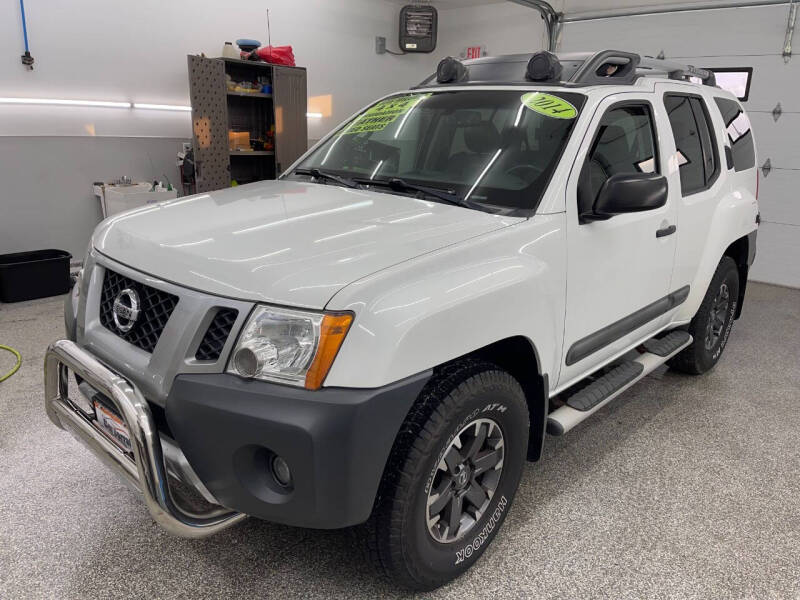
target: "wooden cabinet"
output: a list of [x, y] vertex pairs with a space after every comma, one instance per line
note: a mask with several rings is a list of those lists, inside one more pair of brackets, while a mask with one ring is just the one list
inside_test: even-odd
[[[197, 193], [229, 187], [233, 181], [242, 184], [276, 177], [307, 150], [307, 90], [306, 69], [296, 67], [283, 67], [260, 62], [193, 56], [188, 56], [188, 63], [197, 185]], [[257, 83], [271, 87], [271, 92], [267, 93], [231, 89], [229, 82]], [[229, 132], [237, 132], [237, 143], [229, 142]]]

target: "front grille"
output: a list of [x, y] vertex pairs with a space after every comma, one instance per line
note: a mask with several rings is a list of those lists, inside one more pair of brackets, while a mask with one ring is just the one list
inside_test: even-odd
[[208, 328], [196, 353], [197, 360], [212, 360], [216, 361], [220, 356], [223, 348], [229, 336], [238, 315], [238, 310], [227, 308], [219, 308], [217, 313]]
[[[123, 339], [147, 352], [153, 351], [178, 301], [178, 297], [135, 281], [110, 270], [106, 270], [100, 301], [100, 320], [102, 325]], [[126, 289], [134, 290], [139, 300], [139, 315], [131, 329], [126, 332], [120, 330], [114, 321], [113, 314], [113, 306], [118, 294]]]

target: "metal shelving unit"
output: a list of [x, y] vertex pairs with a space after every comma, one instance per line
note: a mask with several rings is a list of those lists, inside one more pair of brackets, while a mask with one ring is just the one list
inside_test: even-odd
[[259, 93], [251, 92], [245, 92], [227, 91], [227, 95], [230, 96], [248, 97], [257, 98], [270, 98], [268, 99], [274, 98], [272, 94]]
[[[307, 93], [306, 70], [302, 68], [277, 66], [261, 62], [194, 56], [189, 56], [188, 61], [197, 183], [197, 193], [229, 187], [234, 179], [239, 184], [275, 178], [307, 149]], [[274, 126], [273, 150], [231, 150], [228, 141], [228, 131], [248, 132], [251, 142], [270, 143], [269, 133]], [[272, 93], [253, 93], [228, 90], [226, 75], [235, 81], [259, 81], [272, 86]]]

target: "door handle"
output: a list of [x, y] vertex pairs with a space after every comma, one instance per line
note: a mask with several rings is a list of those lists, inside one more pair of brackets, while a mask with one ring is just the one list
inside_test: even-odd
[[659, 238], [665, 237], [675, 233], [677, 229], [675, 225], [671, 225], [661, 228], [656, 231], [656, 237]]

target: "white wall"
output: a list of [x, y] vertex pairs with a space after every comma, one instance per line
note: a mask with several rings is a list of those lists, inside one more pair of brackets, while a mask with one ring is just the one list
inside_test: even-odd
[[537, 11], [510, 2], [440, 11], [439, 22], [440, 39], [437, 48], [437, 56], [457, 56], [467, 46], [485, 45], [489, 55], [495, 55], [533, 52], [547, 47], [546, 31], [540, 15]]
[[[187, 54], [219, 55], [224, 42], [250, 36], [266, 43], [266, 7], [270, 8], [273, 45], [292, 44], [298, 65], [307, 67], [309, 95], [333, 95], [333, 115], [309, 121], [309, 138], [318, 138], [366, 103], [393, 90], [415, 84], [433, 71], [440, 55], [377, 56], [374, 51], [374, 36], [383, 35], [396, 50], [399, 5], [382, 0], [286, 0], [229, 2], [189, 0], [137, 0], [133, 2], [110, 2], [106, 0], [51, 0], [26, 4], [30, 46], [36, 61], [34, 71], [25, 71], [19, 60], [23, 45], [18, 2], [5, 2], [0, 8], [0, 96], [113, 100], [188, 105]], [[0, 106], [0, 253], [51, 247], [63, 248], [80, 257], [100, 216], [91, 193], [91, 182], [126, 175], [146, 180], [167, 172], [175, 182], [174, 149], [191, 135], [189, 114], [126, 109], [14, 106]]]
[[[218, 57], [224, 42], [247, 36], [267, 43], [266, 8], [270, 8], [273, 45], [292, 44], [298, 65], [308, 67], [309, 96], [333, 94], [333, 116], [310, 122], [309, 137], [316, 138], [362, 105], [369, 98], [414, 82], [436, 65], [435, 55], [394, 56], [374, 54], [374, 36], [383, 34], [396, 44], [398, 6], [382, 0], [352, 0], [332, 2], [325, 0], [240, 0], [234, 3], [190, 0], [138, 0], [134, 2], [109, 2], [105, 0], [51, 0], [45, 3], [31, 3], [27, 8], [29, 40], [36, 63], [33, 72], [25, 71], [18, 60], [23, 47], [18, 5], [9, 1], [0, 11], [0, 79], [3, 96], [52, 97], [113, 100], [185, 105], [189, 103], [186, 55], [201, 53]], [[93, 123], [96, 135], [190, 135], [189, 115], [175, 114], [159, 117], [133, 110], [106, 109], [80, 113], [70, 108], [1, 108], [0, 135], [88, 135], [86, 126]]]
[[173, 138], [79, 137], [0, 137], [0, 183], [2, 187], [0, 221], [0, 253], [47, 248], [66, 249], [78, 260], [82, 261], [92, 229], [102, 219], [99, 204], [91, 193], [91, 182], [112, 180], [124, 173], [131, 173], [144, 180], [163, 179], [165, 174], [174, 183], [179, 179], [174, 157], [180, 149], [182, 140]]

